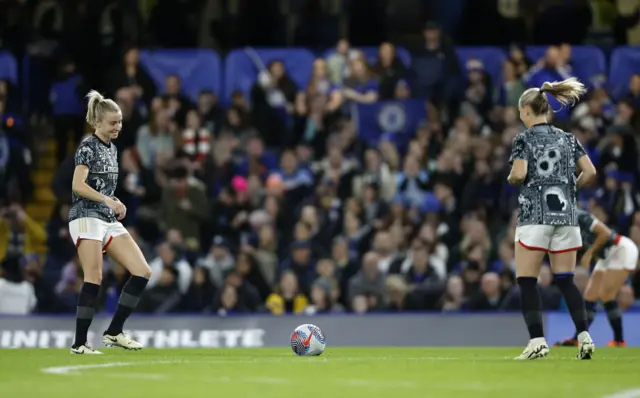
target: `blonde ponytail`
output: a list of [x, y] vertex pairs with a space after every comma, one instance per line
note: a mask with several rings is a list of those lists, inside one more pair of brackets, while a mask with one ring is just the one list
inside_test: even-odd
[[540, 90], [543, 93], [548, 93], [564, 106], [570, 105], [574, 105], [587, 90], [583, 84], [579, 80], [574, 77], [558, 82], [544, 82]]
[[519, 108], [529, 106], [535, 115], [545, 115], [549, 113], [551, 109], [547, 98], [543, 93], [548, 93], [564, 106], [573, 106], [587, 90], [583, 84], [576, 77], [572, 77], [559, 82], [544, 82], [540, 88], [531, 88], [525, 91], [521, 96], [519, 100]]
[[86, 117], [87, 123], [93, 127], [96, 127], [98, 123], [102, 120], [107, 112], [120, 112], [120, 108], [113, 100], [105, 98], [105, 97], [95, 90], [91, 90], [86, 96], [88, 103]]

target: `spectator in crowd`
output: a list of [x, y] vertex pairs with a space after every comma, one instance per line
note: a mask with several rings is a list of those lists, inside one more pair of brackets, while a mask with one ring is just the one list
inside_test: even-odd
[[204, 267], [195, 267], [193, 271], [193, 278], [189, 289], [182, 299], [181, 304], [181, 310], [188, 312], [203, 312], [211, 309], [216, 292], [216, 288], [211, 280], [210, 273]]
[[[187, 292], [191, 283], [193, 272], [192, 268], [186, 260], [180, 256], [175, 247], [168, 242], [162, 242], [158, 248], [158, 256], [149, 263], [152, 270], [152, 275], [147, 286], [151, 288], [161, 283], [165, 288], [171, 287], [169, 290], [173, 291], [173, 284], [177, 288], [179, 292], [183, 294]], [[162, 273], [166, 269], [172, 272]]]
[[308, 304], [308, 299], [299, 290], [297, 277], [293, 271], [286, 271], [281, 275], [278, 289], [267, 297], [266, 304], [267, 309], [274, 315], [289, 314], [295, 314], [302, 313]]
[[355, 51], [350, 48], [350, 42], [346, 39], [340, 39], [336, 46], [335, 52], [328, 57], [326, 62], [328, 71], [329, 80], [334, 84], [341, 85], [346, 77], [348, 77], [350, 73], [349, 66], [349, 60], [355, 55]]
[[350, 60], [350, 67], [351, 73], [349, 77], [345, 82], [345, 87], [343, 90], [343, 95], [346, 100], [352, 101], [358, 103], [372, 103], [378, 100], [379, 83], [372, 73], [366, 59], [363, 57], [358, 57]]
[[413, 70], [416, 76], [415, 89], [416, 96], [423, 98], [430, 96], [436, 101], [450, 106], [459, 96], [461, 72], [458, 58], [452, 45], [445, 36], [436, 22], [428, 22], [423, 29], [424, 44], [413, 63]]
[[63, 267], [67, 263], [76, 255], [76, 244], [72, 240], [69, 232], [68, 225], [69, 205], [62, 203], [58, 203], [55, 208], [47, 225], [47, 242], [48, 252], [45, 270], [46, 274], [53, 278], [57, 278]]
[[503, 81], [499, 89], [498, 94], [497, 104], [512, 108], [517, 108], [519, 98], [525, 90], [525, 87], [518, 72], [518, 65], [510, 59], [504, 62], [503, 67]]
[[26, 315], [32, 312], [36, 307], [37, 301], [33, 285], [24, 279], [24, 271], [20, 264], [20, 257], [16, 255], [11, 255], [4, 258], [0, 272], [0, 314], [5, 314]]
[[142, 167], [150, 170], [154, 170], [156, 166], [161, 166], [164, 160], [172, 158], [175, 152], [175, 139], [176, 125], [171, 121], [171, 117], [168, 111], [158, 105], [152, 112], [150, 122], [140, 127], [137, 133], [136, 148]]
[[56, 138], [57, 158], [58, 162], [62, 162], [65, 159], [70, 139], [73, 140], [74, 145], [78, 143], [84, 132], [85, 125], [84, 114], [85, 107], [83, 97], [89, 90], [86, 85], [81, 74], [78, 73], [75, 63], [71, 59], [65, 58], [59, 63], [58, 75], [51, 87], [51, 104]]
[[180, 232], [188, 246], [195, 249], [199, 246], [200, 234], [200, 229], [202, 225], [207, 219], [208, 215], [206, 203], [206, 195], [204, 190], [204, 186], [201, 182], [189, 177], [188, 172], [184, 166], [178, 166], [173, 170], [168, 184], [164, 189], [162, 195], [161, 215], [163, 222], [163, 230], [175, 229]]
[[[359, 306], [365, 311], [379, 309], [384, 305], [384, 290], [385, 288], [384, 275], [379, 266], [380, 258], [378, 254], [374, 252], [368, 252], [363, 257], [362, 262], [361, 271], [350, 279], [348, 288], [350, 296], [349, 303], [354, 307]], [[365, 298], [363, 306], [362, 299]]]
[[172, 312], [176, 311], [179, 307], [181, 296], [181, 291], [179, 285], [179, 279], [180, 271], [176, 268], [172, 266], [165, 266], [158, 271], [159, 276], [153, 286], [149, 286], [140, 299], [137, 310], [142, 313], [154, 313], [158, 314]]
[[379, 46], [378, 58], [372, 70], [379, 78], [379, 95], [380, 99], [385, 100], [396, 98], [397, 87], [401, 84], [406, 85], [407, 72], [406, 67], [399, 58], [395, 47], [393, 44], [386, 42]]
[[286, 118], [288, 114], [293, 113], [293, 106], [298, 89], [296, 85], [287, 73], [284, 64], [281, 60], [277, 60], [271, 62], [265, 71], [261, 72], [251, 90], [252, 114], [252, 119], [253, 123], [264, 135], [267, 139], [267, 144], [271, 146], [279, 146], [283, 144], [279, 133], [285, 129]]
[[499, 309], [503, 298], [500, 286], [500, 279], [497, 273], [486, 273], [481, 277], [480, 292], [469, 301], [469, 309], [473, 311], [495, 311]]
[[108, 97], [117, 98], [116, 94], [121, 88], [128, 88], [133, 95], [136, 104], [149, 104], [156, 94], [157, 89], [155, 84], [145, 69], [140, 63], [140, 56], [139, 49], [135, 47], [127, 47], [124, 52], [122, 63], [114, 68], [108, 73], [105, 85], [110, 91]]
[[29, 216], [21, 205], [16, 202], [7, 206], [0, 208], [0, 260], [12, 256], [20, 256], [34, 254], [37, 246], [46, 244], [47, 237], [45, 228], [36, 222]]
[[318, 278], [313, 284], [311, 288], [311, 301], [309, 306], [305, 308], [304, 313], [309, 315], [339, 313], [345, 311], [341, 304], [335, 302], [334, 281], [327, 278]]

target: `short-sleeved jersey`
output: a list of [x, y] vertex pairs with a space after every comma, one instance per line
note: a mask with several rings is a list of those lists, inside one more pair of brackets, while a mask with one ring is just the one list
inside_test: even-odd
[[[107, 144], [94, 135], [84, 139], [79, 146], [75, 155], [75, 165], [86, 165], [89, 169], [89, 171], [86, 182], [91, 188], [104, 195], [109, 197], [113, 197], [118, 183], [119, 172], [117, 154], [117, 149], [113, 143]], [[114, 211], [109, 208], [103, 203], [90, 200], [72, 192], [72, 202], [69, 212], [69, 221], [80, 218], [97, 218], [107, 222], [115, 222], [117, 219]]]
[[573, 135], [547, 124], [540, 124], [531, 127], [520, 134], [514, 139], [510, 160], [511, 165], [516, 160], [527, 160], [527, 175], [520, 188], [518, 200], [519, 206], [518, 225], [535, 225], [578, 226], [576, 195], [576, 161], [586, 154], [585, 150]]
[[[578, 220], [583, 244], [583, 248], [588, 249], [593, 245], [596, 239], [596, 234], [593, 230], [596, 224], [600, 221], [590, 213], [581, 209], [578, 209]], [[618, 234], [612, 231], [611, 235], [608, 240], [595, 256], [599, 258], [604, 258], [605, 251], [613, 246]]]

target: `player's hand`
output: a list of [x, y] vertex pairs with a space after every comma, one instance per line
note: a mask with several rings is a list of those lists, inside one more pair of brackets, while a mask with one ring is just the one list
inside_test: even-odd
[[110, 198], [106, 198], [104, 203], [112, 210], [116, 213], [117, 217], [118, 220], [122, 220], [126, 215], [126, 206], [116, 198], [114, 199]]
[[590, 269], [592, 261], [593, 255], [590, 253], [588, 252], [584, 254], [581, 259], [581, 266], [588, 270]]

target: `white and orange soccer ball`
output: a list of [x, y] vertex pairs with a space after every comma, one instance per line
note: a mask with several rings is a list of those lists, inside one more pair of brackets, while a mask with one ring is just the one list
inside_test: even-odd
[[304, 324], [297, 327], [291, 336], [290, 344], [294, 353], [299, 356], [316, 356], [320, 355], [324, 352], [326, 345], [325, 336], [319, 327], [311, 324]]

